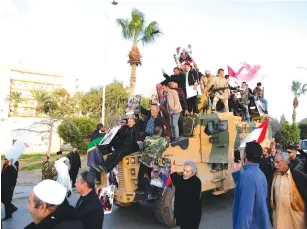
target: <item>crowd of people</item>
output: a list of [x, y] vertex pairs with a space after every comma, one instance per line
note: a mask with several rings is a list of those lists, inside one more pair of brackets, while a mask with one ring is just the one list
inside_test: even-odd
[[[307, 225], [307, 154], [296, 145], [289, 145], [284, 153], [279, 145], [272, 145], [271, 148], [262, 148], [257, 142], [250, 142], [246, 144], [244, 156], [244, 163], [243, 170], [241, 161], [234, 164], [234, 171], [233, 176], [236, 186], [234, 194], [233, 217], [233, 229], [250, 228], [259, 228], [270, 229], [272, 224], [274, 229], [305, 229]], [[296, 155], [299, 150], [300, 156]]]
[[[251, 108], [257, 109], [261, 108], [264, 113], [268, 114], [268, 105], [267, 101], [264, 97], [264, 93], [261, 82], [258, 82], [253, 91], [249, 88], [247, 82], [242, 82], [241, 87], [239, 86], [232, 87], [229, 83], [230, 79], [229, 75], [225, 75], [224, 69], [219, 69], [216, 76], [215, 76], [207, 69], [203, 75], [199, 70], [197, 65], [192, 58], [190, 62], [184, 62], [173, 69], [173, 75], [169, 76], [163, 70], [163, 75], [166, 79], [162, 83], [164, 92], [166, 93], [164, 101], [162, 100], [161, 104], [165, 105], [175, 123], [177, 118], [176, 116], [178, 113], [182, 117], [189, 114], [205, 112], [208, 113], [221, 112], [225, 111], [227, 112], [231, 111], [236, 115], [241, 116], [244, 120], [251, 121]], [[173, 126], [173, 121], [171, 121], [171, 125]]]
[[[34, 187], [29, 198], [28, 208], [33, 220], [25, 229], [43, 228], [47, 229], [56, 228], [97, 229], [102, 227], [104, 217], [103, 208], [95, 190], [95, 183], [100, 182], [100, 172], [110, 173], [124, 157], [140, 150], [142, 153], [140, 162], [136, 194], [146, 194], [147, 199], [153, 199], [150, 183], [143, 176], [152, 170], [152, 161], [163, 154], [171, 142], [177, 141], [183, 134], [183, 117], [190, 114], [224, 112], [232, 112], [236, 115], [241, 116], [243, 120], [251, 121], [251, 107], [257, 104], [263, 107], [264, 113], [268, 113], [268, 107], [263, 91], [261, 83], [252, 91], [246, 82], [242, 82], [241, 87], [230, 87], [229, 82], [229, 76], [224, 74], [224, 69], [219, 69], [215, 77], [207, 70], [204, 75], [199, 71], [195, 62], [191, 59], [174, 68], [174, 74], [170, 76], [163, 72], [165, 79], [162, 83], [163, 96], [156, 103], [152, 103], [150, 110], [141, 107], [140, 112], [121, 120], [121, 127], [109, 144], [97, 146], [97, 150], [92, 152], [95, 156], [88, 154], [90, 171], [83, 172], [78, 176], [81, 162], [77, 147], [73, 146], [72, 151], [65, 158], [61, 151], [57, 152], [57, 159], [53, 166], [49, 161], [48, 155], [43, 158], [42, 175], [42, 181]], [[245, 146], [244, 162], [234, 163], [234, 169], [233, 178], [236, 183], [233, 212], [233, 229], [271, 228], [271, 223], [275, 229], [306, 229], [307, 189], [307, 163], [306, 154], [294, 145], [290, 145], [287, 149], [287, 153], [281, 152], [279, 145], [263, 149], [258, 143], [250, 142]], [[199, 228], [201, 216], [201, 182], [197, 175], [197, 164], [188, 160], [184, 165], [183, 175], [178, 174], [174, 165], [172, 169], [171, 179], [175, 188], [175, 216], [178, 227], [193, 229]], [[2, 202], [5, 206], [5, 220], [12, 218], [12, 214], [18, 210], [12, 203], [12, 197], [18, 174], [18, 161], [13, 166], [11, 160], [5, 160], [2, 172]], [[81, 195], [75, 207], [71, 206], [67, 199], [71, 196], [72, 187], [76, 189]], [[98, 124], [97, 129], [90, 137], [91, 141], [98, 137], [105, 136], [106, 132], [103, 124]], [[301, 156], [297, 157], [297, 150]], [[104, 160], [105, 155], [109, 156]]]

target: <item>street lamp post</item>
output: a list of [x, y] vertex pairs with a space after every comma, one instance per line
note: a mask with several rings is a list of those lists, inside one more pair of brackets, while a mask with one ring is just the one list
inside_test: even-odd
[[[106, 74], [106, 77], [109, 77], [109, 73], [108, 58], [108, 52], [109, 30], [108, 31], [109, 24], [107, 11], [105, 15], [106, 17], [106, 23], [105, 28], [106, 26], [105, 35], [105, 62], [104, 62], [106, 66], [104, 74]], [[103, 85], [102, 98], [102, 113], [101, 122], [104, 126], [105, 122], [105, 101], [106, 87], [106, 83], [105, 81]], [[119, 3], [114, 0], [110, 3], [113, 5], [119, 5], [117, 4]]]
[[103, 85], [102, 98], [102, 115], [101, 122], [104, 126], [105, 122], [105, 96], [106, 88], [106, 84]]

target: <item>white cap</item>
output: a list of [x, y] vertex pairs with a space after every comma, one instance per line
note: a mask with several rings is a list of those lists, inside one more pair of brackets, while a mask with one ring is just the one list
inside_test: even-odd
[[209, 70], [205, 70], [205, 74], [210, 74], [212, 72]]
[[53, 180], [43, 180], [33, 188], [33, 191], [36, 197], [37, 197], [42, 201], [49, 204], [55, 205], [59, 205], [63, 203], [65, 199], [67, 191], [65, 187], [57, 182]]

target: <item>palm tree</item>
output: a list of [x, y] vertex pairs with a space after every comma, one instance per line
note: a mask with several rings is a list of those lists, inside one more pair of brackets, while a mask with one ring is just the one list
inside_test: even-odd
[[129, 53], [129, 58], [128, 62], [131, 66], [130, 89], [130, 95], [134, 94], [135, 85], [136, 81], [136, 68], [143, 63], [141, 61], [142, 56], [140, 54], [138, 47], [138, 43], [141, 41], [143, 45], [153, 43], [160, 34], [161, 34], [158, 23], [155, 21], [150, 22], [146, 28], [145, 23], [145, 15], [141, 12], [134, 8], [131, 13], [131, 19], [117, 19], [117, 24], [121, 27], [122, 33], [123, 38], [127, 40], [131, 40], [133, 43], [131, 51]]
[[42, 107], [46, 101], [47, 102], [50, 98], [50, 94], [48, 92], [41, 90], [32, 90], [31, 93], [34, 100], [36, 100], [37, 104], [35, 110], [36, 108], [36, 112], [40, 113], [42, 111]]
[[18, 111], [17, 110], [18, 104], [22, 102], [23, 101], [22, 94], [21, 92], [12, 92], [8, 95], [7, 96], [5, 100], [6, 102], [8, 101], [14, 103], [14, 112]]
[[297, 81], [292, 81], [291, 90], [294, 96], [293, 105], [293, 112], [292, 116], [293, 124], [297, 123], [296, 122], [296, 110], [299, 104], [299, 99], [298, 101], [299, 96], [304, 95], [307, 90], [307, 84], [302, 84], [301, 82]]

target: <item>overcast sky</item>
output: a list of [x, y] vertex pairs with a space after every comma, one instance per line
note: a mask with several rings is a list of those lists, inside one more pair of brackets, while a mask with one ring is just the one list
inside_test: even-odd
[[[199, 65], [202, 72], [209, 68], [214, 74], [219, 67], [226, 68], [228, 64], [237, 70], [242, 62], [247, 62], [252, 65], [257, 64], [262, 66], [259, 76], [265, 89], [265, 95], [268, 100], [270, 114], [279, 118], [284, 112], [287, 119], [291, 120], [293, 97], [290, 90], [290, 83], [294, 79], [307, 83], [307, 70], [296, 68], [302, 66], [307, 67], [307, 2], [257, 1], [238, 1], [234, 3], [229, 1], [183, 0], [120, 0], [117, 6], [112, 6], [108, 0], [1, 0], [0, 4], [0, 64], [16, 65], [20, 62], [25, 67], [45, 71], [57, 72], [61, 74], [80, 77], [80, 90], [87, 90], [93, 86], [97, 86], [116, 78], [128, 84], [131, 70], [127, 62], [127, 56], [131, 46], [131, 42], [122, 40], [120, 28], [114, 23], [116, 18], [128, 18], [132, 8], [136, 8], [145, 13], [147, 22], [154, 20], [159, 22], [163, 35], [154, 44], [140, 48], [143, 58], [143, 66], [137, 69], [137, 92], [148, 95], [159, 81], [163, 80], [161, 73], [162, 68], [170, 73], [174, 66], [173, 55], [177, 46], [192, 44], [194, 58]], [[298, 120], [305, 118], [307, 109], [307, 95], [301, 98], [297, 116]], [[108, 22], [106, 23], [106, 11], [108, 16]], [[105, 71], [108, 66], [109, 74]]]

